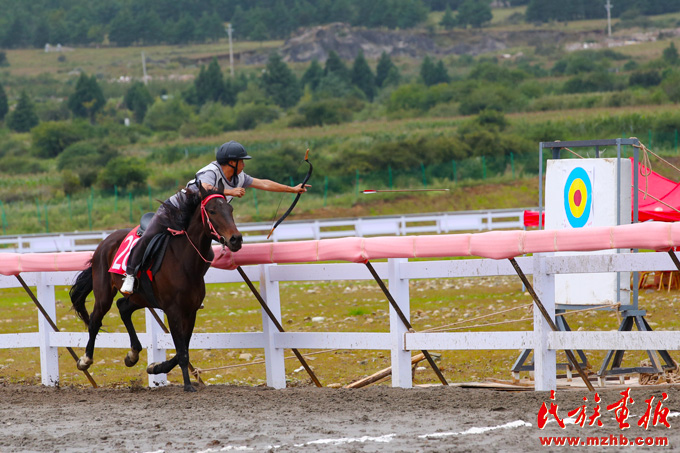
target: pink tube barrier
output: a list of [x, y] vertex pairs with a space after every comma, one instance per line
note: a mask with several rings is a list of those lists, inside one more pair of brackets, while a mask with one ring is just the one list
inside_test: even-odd
[[[364, 263], [370, 260], [389, 258], [426, 258], [472, 256], [497, 259], [505, 259], [531, 253], [567, 251], [590, 251], [610, 249], [645, 249], [665, 251], [680, 245], [680, 222], [646, 222], [630, 225], [557, 230], [511, 231], [495, 231], [483, 233], [362, 238], [347, 238], [289, 242], [246, 244], [240, 251], [233, 253], [218, 246], [214, 247], [216, 258], [211, 265], [221, 269], [234, 269], [238, 266], [255, 264], [342, 261]], [[0, 275], [16, 275], [22, 272], [74, 271], [86, 268], [93, 252], [67, 252], [63, 253], [0, 253]]]

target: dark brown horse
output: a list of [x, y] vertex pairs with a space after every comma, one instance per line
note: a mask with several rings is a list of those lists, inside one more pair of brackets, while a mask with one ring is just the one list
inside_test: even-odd
[[[213, 190], [205, 190], [199, 183], [178, 193], [179, 209], [166, 201], [156, 214], [166, 227], [187, 233], [169, 238], [162, 264], [150, 284], [152, 295], [143, 290], [117, 300], [118, 310], [130, 336], [131, 348], [125, 359], [125, 364], [130, 367], [136, 364], [142, 347], [134, 328], [131, 317], [135, 310], [146, 307], [156, 307], [162, 309], [166, 315], [176, 351], [174, 358], [161, 363], [153, 363], [147, 367], [147, 374], [169, 373], [178, 363], [182, 371], [185, 392], [195, 391], [190, 381], [188, 369], [189, 361], [189, 344], [195, 324], [196, 314], [205, 296], [205, 286], [204, 277], [214, 256], [211, 245], [214, 238], [234, 252], [241, 248], [242, 237], [235, 225], [232, 206], [224, 198], [222, 185]], [[78, 369], [85, 370], [92, 364], [95, 340], [105, 314], [110, 310], [114, 297], [122, 284], [122, 276], [108, 272], [120, 244], [131, 229], [123, 229], [113, 233], [100, 243], [93, 255], [90, 267], [79, 274], [70, 292], [71, 301], [76, 312], [88, 326], [89, 340], [84, 354], [78, 361]], [[95, 304], [91, 315], [86, 311], [85, 302], [89, 292], [94, 292]]]

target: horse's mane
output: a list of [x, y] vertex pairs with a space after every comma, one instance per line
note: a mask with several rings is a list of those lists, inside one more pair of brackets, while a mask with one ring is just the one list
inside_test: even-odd
[[[194, 213], [200, 205], [202, 199], [199, 187], [201, 181], [198, 181], [185, 188], [178, 191], [176, 199], [180, 202], [178, 207], [167, 201], [162, 203], [165, 212], [161, 215], [159, 219], [164, 226], [174, 229], [181, 230], [187, 229]], [[212, 188], [204, 191], [205, 195], [218, 194], [223, 194], [218, 188]]]

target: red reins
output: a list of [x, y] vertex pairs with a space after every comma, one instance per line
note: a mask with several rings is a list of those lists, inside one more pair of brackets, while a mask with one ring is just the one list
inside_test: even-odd
[[[205, 228], [206, 220], [212, 235], [219, 241], [220, 237], [213, 225], [207, 212], [205, 207], [208, 201], [214, 198], [220, 198], [227, 199], [223, 194], [212, 194], [207, 197], [201, 201], [201, 214], [202, 222]], [[185, 229], [180, 231], [168, 228], [168, 231], [175, 236], [183, 234], [186, 236], [190, 243], [197, 252], [202, 259], [207, 263], [211, 263], [213, 261], [205, 259], [199, 250], [194, 244]], [[224, 244], [223, 247], [224, 250]]]

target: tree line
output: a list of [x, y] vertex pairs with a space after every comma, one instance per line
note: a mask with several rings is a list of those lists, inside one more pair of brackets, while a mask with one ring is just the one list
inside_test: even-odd
[[[491, 20], [491, 0], [197, 0], [111, 0], [94, 2], [87, 0], [34, 0], [27, 2], [0, 0], [0, 48], [44, 47], [46, 43], [81, 46], [107, 43], [118, 46], [197, 43], [214, 41], [226, 37], [224, 23], [231, 22], [238, 38], [261, 41], [269, 39], [285, 39], [297, 28], [337, 22], [372, 28], [406, 29], [418, 26], [426, 20], [430, 11], [446, 11], [440, 25], [448, 29], [467, 26], [480, 27]], [[603, 0], [507, 0], [499, 2], [508, 6], [527, 5], [525, 19], [529, 22], [566, 21], [606, 17]], [[680, 10], [680, 0], [617, 0], [612, 11], [612, 17], [660, 14]]]

